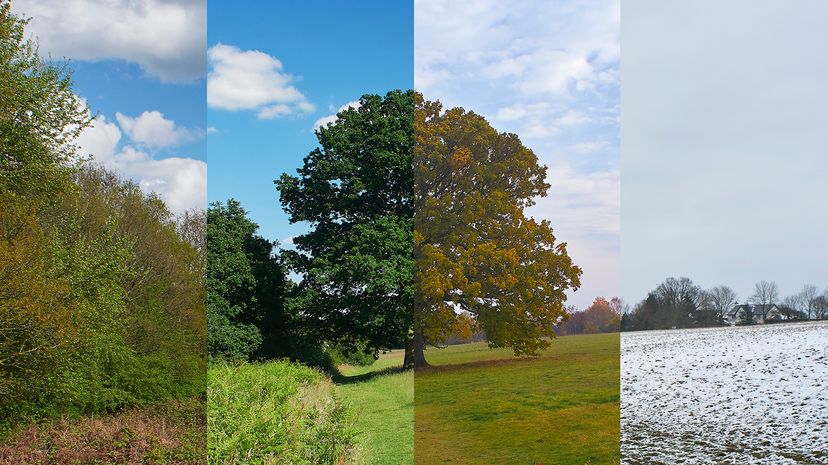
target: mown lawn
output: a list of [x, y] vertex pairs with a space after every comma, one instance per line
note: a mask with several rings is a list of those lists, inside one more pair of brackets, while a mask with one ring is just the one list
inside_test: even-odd
[[341, 376], [335, 377], [336, 391], [345, 403], [351, 406], [354, 416], [354, 428], [357, 434], [355, 452], [352, 462], [361, 465], [405, 465], [413, 463], [414, 445], [413, 435], [414, 385], [413, 371], [401, 371], [404, 351], [394, 351], [382, 355], [373, 365], [366, 367], [340, 366]]
[[415, 461], [418, 465], [441, 464], [539, 464], [550, 465], [617, 464], [620, 460], [620, 357], [620, 340], [617, 334], [567, 336], [554, 340], [550, 349], [533, 358], [514, 358], [510, 350], [491, 350], [483, 343], [454, 346], [444, 349], [429, 349], [426, 355], [433, 367], [417, 371], [415, 378]]

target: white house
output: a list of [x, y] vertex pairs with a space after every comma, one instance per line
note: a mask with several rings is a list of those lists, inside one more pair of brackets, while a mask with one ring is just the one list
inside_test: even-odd
[[725, 314], [725, 319], [730, 325], [734, 325], [744, 321], [745, 312], [751, 312], [753, 316], [753, 321], [757, 324], [762, 324], [769, 320], [781, 320], [785, 318], [776, 304], [738, 304]]

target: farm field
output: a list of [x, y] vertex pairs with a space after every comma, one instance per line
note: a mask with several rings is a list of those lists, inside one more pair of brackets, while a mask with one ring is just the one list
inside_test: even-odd
[[622, 462], [630, 465], [650, 463], [803, 464], [828, 464], [828, 367], [828, 322], [624, 333], [622, 339]]
[[366, 367], [340, 367], [341, 376], [334, 378], [336, 392], [343, 402], [350, 407], [353, 414], [353, 428], [356, 435], [352, 463], [360, 465], [405, 465], [413, 463], [413, 438], [414, 376], [412, 370], [400, 371], [405, 351], [400, 350], [383, 354], [373, 365]]
[[559, 337], [539, 357], [515, 358], [509, 349], [490, 350], [484, 342], [427, 350], [426, 355], [432, 367], [417, 371], [415, 377], [415, 461], [418, 465], [495, 463], [500, 464], [590, 464], [595, 465], [619, 463], [619, 335], [615, 333]]

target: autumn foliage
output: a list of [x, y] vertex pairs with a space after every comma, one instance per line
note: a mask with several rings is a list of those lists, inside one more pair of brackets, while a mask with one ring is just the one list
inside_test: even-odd
[[36, 44], [23, 33], [25, 22], [10, 14], [7, 2], [0, 1], [0, 166], [0, 434], [24, 422], [66, 414], [105, 412], [127, 406], [204, 393], [205, 385], [204, 246], [198, 235], [204, 217], [196, 211], [177, 219], [161, 199], [99, 167], [85, 165], [76, 154], [75, 138], [90, 118], [71, 88], [71, 76], [65, 66], [39, 58]]
[[421, 351], [426, 343], [439, 344], [453, 331], [459, 310], [469, 313], [484, 332], [491, 347], [511, 347], [517, 355], [530, 355], [547, 346], [555, 326], [565, 315], [566, 291], [579, 287], [581, 271], [568, 256], [565, 243], [557, 241], [549, 221], [533, 219], [523, 211], [533, 205], [535, 198], [545, 196], [550, 186], [546, 182], [546, 167], [539, 164], [537, 156], [522, 144], [517, 135], [497, 132], [483, 117], [461, 108], [444, 110], [439, 101], [427, 101], [417, 94], [414, 118], [414, 252], [415, 364], [425, 364]]

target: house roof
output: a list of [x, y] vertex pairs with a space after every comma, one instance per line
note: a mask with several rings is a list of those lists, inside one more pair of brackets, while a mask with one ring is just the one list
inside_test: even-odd
[[779, 309], [776, 304], [736, 304], [733, 308], [728, 314], [729, 316], [734, 317], [742, 310], [751, 310], [754, 315], [764, 315], [768, 313], [775, 308]]

